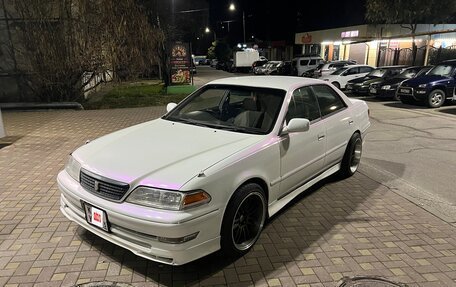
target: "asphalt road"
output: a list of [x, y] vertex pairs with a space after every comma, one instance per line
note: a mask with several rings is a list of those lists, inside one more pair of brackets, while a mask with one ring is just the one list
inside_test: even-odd
[[[389, 101], [381, 101], [368, 97], [364, 97], [370, 107], [371, 126], [366, 137], [363, 153], [362, 166], [364, 171], [370, 171], [370, 176], [374, 179], [435, 214], [448, 222], [456, 222], [456, 104], [444, 106], [438, 109], [430, 109], [420, 106], [405, 105], [399, 102]], [[236, 76], [244, 76], [250, 74], [234, 74], [201, 65], [195, 78], [195, 84], [199, 86], [215, 79]]]

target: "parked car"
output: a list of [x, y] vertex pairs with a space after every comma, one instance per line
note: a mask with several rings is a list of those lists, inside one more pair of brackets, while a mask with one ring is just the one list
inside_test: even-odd
[[309, 70], [317, 67], [323, 60], [319, 55], [300, 55], [293, 58], [292, 63], [293, 74], [297, 76], [302, 76], [302, 77], [306, 75], [305, 72]]
[[371, 84], [369, 88], [369, 94], [374, 96], [378, 98], [391, 98], [395, 100], [399, 99], [396, 92], [399, 85], [404, 81], [413, 78], [417, 77], [429, 71], [433, 66], [414, 66], [412, 67], [406, 68], [403, 72], [398, 75], [394, 77], [389, 79], [385, 79], [383, 82]]
[[314, 74], [313, 77], [315, 78], [319, 78], [328, 75], [341, 68], [345, 67], [349, 65], [355, 65], [356, 63], [355, 61], [347, 60], [341, 60], [337, 61], [331, 61], [324, 64], [319, 68], [318, 67], [314, 70]]
[[339, 69], [335, 71], [328, 75], [321, 77], [321, 80], [328, 81], [332, 83], [335, 86], [340, 89], [345, 89], [348, 82], [351, 80], [365, 77], [368, 73], [372, 72], [375, 68], [367, 65], [351, 65]]
[[281, 64], [278, 65], [277, 70], [277, 75], [291, 75], [292, 68], [291, 61], [282, 61]]
[[226, 62], [224, 67], [223, 70], [229, 72], [234, 72], [235, 70], [234, 63], [233, 59], [230, 59], [230, 60]]
[[256, 60], [258, 61], [253, 62], [252, 66], [252, 70], [255, 74], [255, 68], [260, 67], [266, 64], [267, 62], [268, 64], [268, 60], [266, 59], [259, 59], [261, 60]]
[[178, 104], [167, 104], [167, 114], [160, 118], [121, 130], [92, 141], [72, 152], [65, 168], [58, 174], [57, 181], [61, 192], [60, 210], [68, 218], [99, 237], [131, 251], [141, 257], [167, 264], [180, 265], [197, 259], [220, 249], [229, 256], [242, 255], [250, 250], [260, 235], [267, 218], [274, 215], [296, 196], [324, 178], [336, 173], [348, 177], [357, 171], [361, 159], [363, 138], [369, 126], [368, 107], [364, 101], [349, 98], [325, 82], [295, 77], [271, 76], [221, 78], [203, 86]]
[[197, 70], [194, 62], [192, 60], [191, 63], [190, 71], [192, 74], [196, 74], [197, 72]]
[[315, 76], [315, 74], [316, 70], [321, 69], [326, 62], [325, 61], [321, 61], [320, 64], [317, 65], [317, 67], [310, 69], [306, 71], [302, 74], [303, 77], [314, 78]]
[[264, 75], [277, 74], [277, 72], [278, 66], [283, 62], [279, 61], [270, 61], [268, 62], [262, 66], [254, 68], [254, 74], [259, 75]]
[[451, 100], [456, 101], [456, 83], [455, 79], [456, 75], [456, 60], [450, 60], [439, 63], [425, 74], [402, 82], [397, 92], [398, 96], [403, 103], [411, 104], [420, 103], [424, 103], [429, 107], [434, 108], [442, 106], [446, 100]]
[[218, 60], [216, 59], [212, 59], [210, 63], [210, 67], [216, 68], [215, 67], [217, 66]]
[[370, 73], [363, 77], [358, 78], [348, 81], [346, 86], [347, 90], [348, 90], [354, 94], [359, 94], [366, 95], [369, 93], [369, 89], [370, 85], [375, 83], [379, 83], [385, 80], [385, 79], [389, 79], [394, 77], [401, 73], [404, 69], [408, 67], [403, 65], [397, 65], [395, 66], [387, 66], [379, 67], [371, 71]]

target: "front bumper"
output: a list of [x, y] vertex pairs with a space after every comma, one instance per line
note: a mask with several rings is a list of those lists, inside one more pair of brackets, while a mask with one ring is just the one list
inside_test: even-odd
[[406, 99], [412, 99], [415, 101], [424, 102], [428, 99], [429, 91], [425, 89], [421, 88], [403, 87], [399, 87], [397, 91], [397, 93], [398, 97]]
[[394, 98], [396, 91], [395, 87], [394, 89], [379, 89], [378, 88], [377, 93], [373, 94], [374, 95], [377, 97], [382, 98]]
[[[158, 262], [174, 265], [181, 265], [197, 259], [214, 252], [220, 249], [220, 232], [221, 214], [217, 209], [196, 216], [189, 213], [158, 210], [131, 204], [125, 202], [117, 203], [106, 200], [87, 192], [73, 179], [65, 171], [61, 171], [57, 179], [59, 188], [61, 192], [61, 203], [60, 210], [67, 218], [75, 222], [87, 230], [110, 242], [129, 250], [139, 256]], [[88, 223], [85, 218], [85, 214], [82, 205], [81, 200], [105, 211], [110, 225], [109, 233]], [[173, 238], [184, 237], [199, 231], [195, 239], [179, 244], [159, 242], [158, 237]]]

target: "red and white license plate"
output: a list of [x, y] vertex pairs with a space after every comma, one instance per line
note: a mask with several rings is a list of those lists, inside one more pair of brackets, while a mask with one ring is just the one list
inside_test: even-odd
[[105, 211], [101, 209], [95, 207], [85, 202], [83, 204], [84, 206], [85, 214], [87, 222], [90, 224], [109, 232], [109, 225], [107, 215]]

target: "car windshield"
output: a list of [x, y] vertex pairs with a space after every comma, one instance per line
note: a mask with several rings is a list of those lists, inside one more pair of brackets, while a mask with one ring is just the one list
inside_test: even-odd
[[331, 75], [339, 75], [348, 69], [349, 68], [340, 68], [331, 73]]
[[372, 70], [368, 75], [367, 73], [367, 77], [380, 77], [378, 78], [382, 77], [386, 74], [387, 70], [388, 69], [383, 69], [379, 68], [381, 69], [376, 69]]
[[403, 71], [403, 72], [398, 75], [397, 74], [397, 78], [407, 79], [414, 78], [416, 76], [417, 72], [417, 68], [413, 68], [415, 69], [407, 69]]
[[451, 75], [454, 70], [454, 66], [442, 64], [443, 65], [438, 65], [436, 66], [428, 72], [428, 75], [436, 75], [448, 77], [451, 76]]
[[254, 134], [267, 134], [272, 130], [281, 107], [286, 91], [279, 89], [224, 85], [209, 85], [199, 90], [187, 98], [169, 113], [163, 117], [163, 119], [182, 123], [238, 132]]

